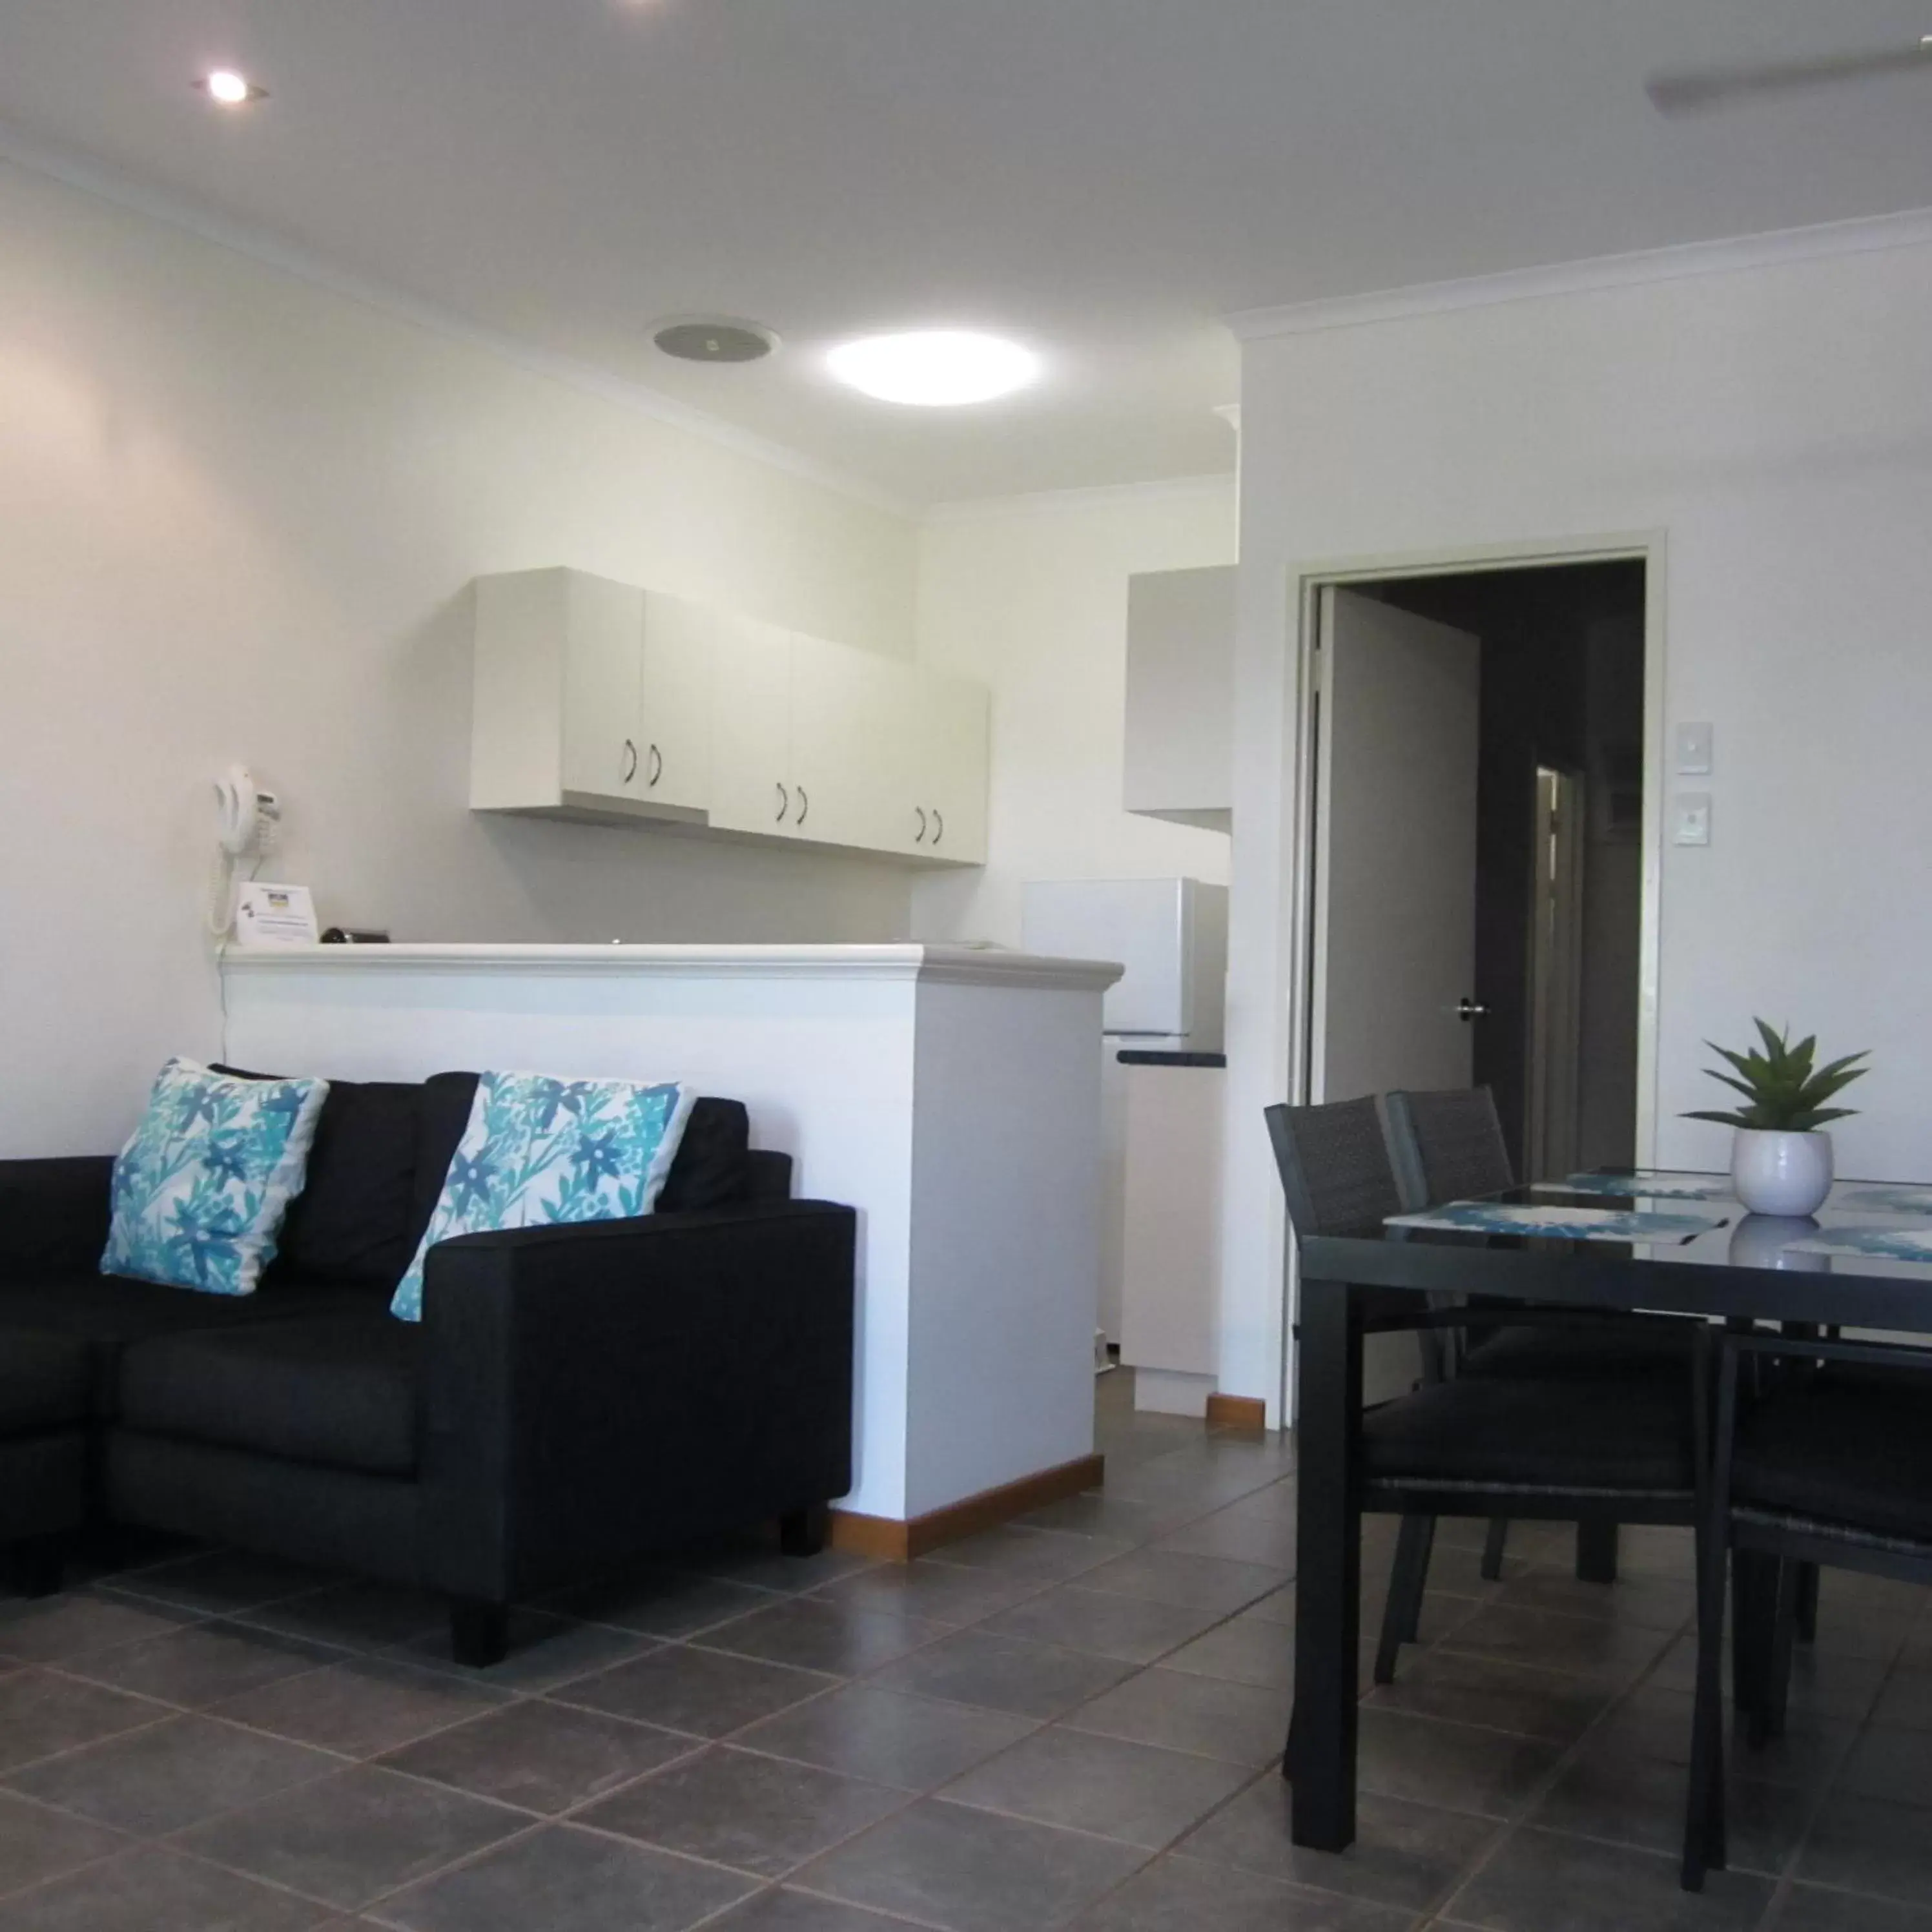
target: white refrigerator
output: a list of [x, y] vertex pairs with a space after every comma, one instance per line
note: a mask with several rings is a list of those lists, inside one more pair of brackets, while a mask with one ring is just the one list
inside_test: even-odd
[[1227, 889], [1194, 879], [1043, 883], [1025, 886], [1023, 943], [1028, 952], [1116, 960], [1126, 970], [1106, 995], [1102, 1015], [1104, 1184], [1101, 1324], [1124, 1366], [1135, 1369], [1135, 1403], [1142, 1408], [1199, 1416], [1216, 1385]]
[[1215, 1055], [1222, 1051], [1228, 905], [1227, 888], [1190, 878], [1146, 880], [1034, 882], [1024, 886], [1022, 919], [1024, 949], [1035, 954], [1116, 961], [1126, 970], [1105, 996], [1102, 1024], [1106, 1034], [1124, 1048]]

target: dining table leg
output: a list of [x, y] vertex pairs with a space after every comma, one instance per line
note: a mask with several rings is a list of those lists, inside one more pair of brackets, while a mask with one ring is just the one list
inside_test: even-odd
[[1339, 1852], [1355, 1835], [1358, 1673], [1360, 1561], [1358, 1467], [1363, 1338], [1358, 1306], [1346, 1283], [1304, 1277], [1300, 1286], [1297, 1387], [1298, 1528], [1294, 1713], [1284, 1772], [1292, 1781], [1291, 1835], [1296, 1845]]

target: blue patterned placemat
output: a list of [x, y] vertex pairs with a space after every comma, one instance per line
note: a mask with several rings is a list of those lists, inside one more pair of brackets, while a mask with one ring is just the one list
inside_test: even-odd
[[[1638, 1171], [1621, 1174], [1594, 1172], [1574, 1174], [1564, 1180], [1535, 1183], [1532, 1192], [1596, 1195], [1656, 1199], [1694, 1201], [1727, 1201], [1735, 1198], [1732, 1184], [1728, 1176], [1677, 1174], [1652, 1171]], [[1927, 1212], [1932, 1212], [1932, 1200], [1928, 1200]]]
[[1468, 1201], [1450, 1203], [1418, 1213], [1388, 1217], [1384, 1226], [1444, 1231], [1613, 1240], [1684, 1240], [1725, 1225], [1722, 1219], [1698, 1215], [1590, 1208], [1526, 1206]]
[[1932, 1263], [1932, 1226], [1915, 1228], [1838, 1228], [1786, 1244], [1787, 1251], [1820, 1254], [1846, 1254], [1905, 1262]]
[[1833, 1205], [1862, 1211], [1889, 1214], [1932, 1215], [1932, 1187], [1903, 1186], [1871, 1187], [1853, 1190], [1835, 1201]]

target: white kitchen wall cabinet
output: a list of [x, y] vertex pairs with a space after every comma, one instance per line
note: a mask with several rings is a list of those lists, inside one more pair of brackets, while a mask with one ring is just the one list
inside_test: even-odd
[[681, 812], [704, 811], [710, 802], [711, 774], [711, 664], [718, 627], [716, 614], [706, 606], [654, 591], [644, 595], [643, 644], [637, 740], [640, 755], [634, 794], [645, 805]]
[[709, 616], [697, 606], [581, 572], [556, 568], [495, 575], [476, 580], [471, 786], [472, 806], [578, 818], [692, 817], [702, 812], [709, 791]]
[[909, 794], [914, 807], [914, 853], [962, 865], [985, 863], [987, 844], [987, 775], [989, 763], [988, 694], [984, 688], [962, 680], [927, 675], [920, 676], [913, 696], [910, 727], [907, 740], [914, 753]]
[[791, 637], [791, 774], [798, 795], [796, 817], [799, 836], [806, 840], [864, 850], [895, 850], [887, 806], [890, 772], [896, 761], [897, 734], [902, 729], [895, 700], [898, 686], [911, 674], [909, 668], [884, 656], [802, 634]]
[[941, 866], [985, 862], [988, 704], [985, 688], [888, 657], [687, 601], [559, 568], [478, 579], [472, 802], [473, 807], [600, 819], [671, 818], [734, 838], [811, 844]]
[[1123, 803], [1126, 810], [1210, 830], [1232, 830], [1235, 570], [1232, 566], [1134, 574], [1129, 580]]
[[790, 767], [791, 649], [788, 633], [755, 620], [717, 613], [713, 636], [710, 691], [712, 755], [707, 823], [719, 831], [776, 838], [796, 838], [795, 778]]

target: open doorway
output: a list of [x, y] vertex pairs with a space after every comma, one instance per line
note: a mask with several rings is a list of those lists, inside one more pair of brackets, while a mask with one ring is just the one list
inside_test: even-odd
[[[1400, 1088], [1491, 1087], [1517, 1178], [1532, 1181], [1638, 1160], [1646, 940], [1646, 559], [1628, 556], [1430, 574], [1360, 577], [1321, 584], [1316, 597], [1306, 1058], [1310, 1099], [1333, 1100]], [[1370, 1384], [1390, 1394], [1412, 1378], [1394, 1359]]]

